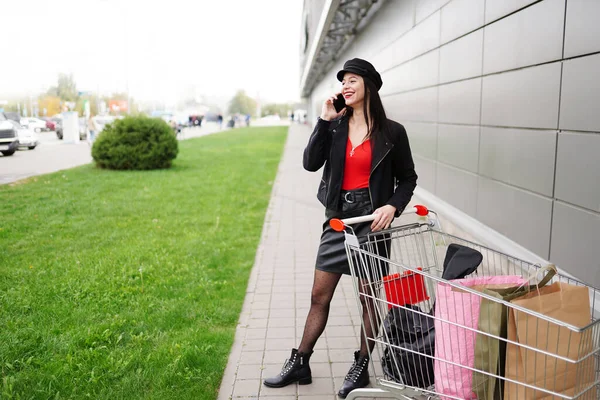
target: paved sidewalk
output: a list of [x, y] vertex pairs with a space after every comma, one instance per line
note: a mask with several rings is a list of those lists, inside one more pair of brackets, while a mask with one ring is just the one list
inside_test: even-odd
[[359, 346], [360, 325], [359, 310], [354, 294], [351, 278], [347, 276], [343, 277], [333, 299], [329, 320], [325, 333], [319, 340], [311, 360], [313, 384], [301, 386], [294, 384], [278, 389], [267, 388], [262, 383], [262, 379], [279, 373], [284, 361], [289, 357], [291, 348], [298, 346], [310, 304], [310, 291], [312, 286], [315, 258], [324, 219], [324, 209], [316, 198], [317, 186], [320, 180], [320, 173], [309, 173], [302, 168], [302, 153], [310, 134], [310, 127], [302, 125], [291, 125], [284, 153], [280, 164], [266, 216], [261, 240], [256, 256], [234, 342], [221, 386], [218, 399], [290, 399], [333, 400], [351, 364], [354, 352]]

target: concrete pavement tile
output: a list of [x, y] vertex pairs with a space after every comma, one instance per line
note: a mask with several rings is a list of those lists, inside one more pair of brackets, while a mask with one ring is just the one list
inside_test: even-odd
[[260, 285], [262, 286], [257, 286], [254, 291], [255, 294], [267, 294], [272, 293], [273, 287], [272, 289], [271, 285]]
[[268, 323], [268, 319], [248, 319], [246, 323], [247, 328], [266, 328]]
[[236, 377], [235, 373], [237, 368], [237, 364], [231, 362], [231, 355], [230, 360], [226, 368], [222, 379], [220, 388], [219, 399], [223, 397], [228, 400], [233, 394], [233, 386], [235, 382]]
[[267, 332], [266, 328], [250, 328], [246, 330], [246, 334], [245, 338], [248, 339], [264, 339], [266, 336], [266, 332]]
[[294, 340], [290, 338], [286, 338], [282, 339], [274, 338], [276, 339], [270, 339], [266, 341], [266, 349], [267, 351], [274, 350], [288, 350], [288, 357], [291, 350], [295, 345]]
[[[229, 397], [231, 398], [227, 398], [227, 400], [235, 399], [236, 400], [256, 400], [260, 398], [258, 397], [237, 397], [233, 398]], [[217, 400], [221, 400], [220, 398]]]
[[[303, 282], [308, 282], [312, 283], [314, 279], [315, 269], [315, 262], [317, 250], [316, 248], [314, 251], [310, 251], [311, 253], [311, 258], [307, 259], [303, 257], [301, 258], [296, 258], [294, 262], [295, 262], [296, 267], [294, 271], [294, 276], [298, 283]], [[306, 252], [309, 250], [297, 250], [298, 252], [302, 251]]]
[[314, 350], [325, 350], [328, 348], [328, 344], [327, 339], [323, 336], [321, 336], [318, 340], [314, 347]]
[[349, 370], [352, 364], [351, 362], [332, 362], [331, 365], [332, 373], [334, 377], [345, 377]]
[[331, 373], [330, 363], [316, 363], [311, 360], [310, 365], [313, 378], [329, 378], [332, 376]]
[[285, 327], [281, 328], [271, 328], [267, 330], [267, 339], [286, 338], [295, 338], [295, 328], [291, 327]]
[[237, 372], [236, 376], [236, 380], [246, 380], [251, 379], [255, 380], [261, 378], [262, 368], [255, 365], [240, 365]]
[[329, 395], [334, 393], [333, 382], [331, 378], [312, 378], [312, 384], [308, 385], [298, 385], [298, 395]]
[[330, 326], [325, 329], [325, 333], [328, 338], [353, 337], [356, 337], [356, 333], [353, 326]]
[[324, 350], [314, 350], [314, 352], [310, 360], [311, 363], [318, 363], [322, 362], [323, 363], [327, 363], [330, 361], [329, 358], [328, 351], [323, 349]]
[[334, 363], [339, 362], [346, 362], [350, 366], [354, 359], [353, 353], [358, 349], [355, 348], [351, 348], [347, 349], [329, 349], [329, 355], [330, 361]]
[[293, 291], [288, 291], [290, 292], [285, 292], [273, 293], [271, 297], [272, 302], [275, 302], [288, 301], [295, 298], [295, 296]]
[[344, 326], [353, 325], [353, 321], [348, 316], [344, 317], [330, 316], [327, 323], [328, 326]]
[[[333, 382], [336, 393], [342, 385], [344, 381], [345, 375], [344, 373], [344, 375], [340, 377], [335, 377], [334, 375]], [[351, 365], [348, 365], [348, 370], [350, 366]]]
[[[277, 363], [267, 364], [263, 364], [262, 368], [262, 372], [261, 379], [266, 379], [266, 378], [274, 376], [280, 373], [284, 364], [285, 360], [286, 359], [284, 359]], [[288, 356], [289, 358], [289, 353]]]
[[286, 285], [283, 285], [279, 286], [275, 286], [272, 288], [272, 292], [273, 294], [278, 293], [287, 293], [285, 294], [293, 293], [294, 291], [294, 286], [292, 285], [288, 286]]
[[[223, 387], [220, 388], [217, 400], [231, 400], [232, 398], [232, 392], [233, 388], [229, 385], [228, 384], [229, 388], [227, 390]], [[244, 399], [252, 399], [256, 400], [256, 398], [243, 398]], [[235, 400], [243, 399], [239, 398]]]
[[[370, 368], [370, 372], [372, 376], [384, 377], [383, 376], [383, 369], [380, 361], [375, 361], [375, 359], [372, 366], [371, 364]], [[374, 365], [374, 370], [373, 372], [373, 367]]]
[[233, 398], [240, 397], [258, 397], [261, 383], [261, 381], [256, 379], [254, 380], [237, 380], [234, 385], [233, 392]]
[[274, 364], [279, 363], [283, 364], [285, 360], [289, 358], [291, 350], [268, 350], [267, 352], [266, 350], [263, 360], [263, 364]]
[[278, 300], [280, 301], [274, 300], [272, 301], [270, 307], [272, 310], [275, 309], [281, 309], [290, 311], [291, 314], [295, 308], [295, 299], [291, 298], [292, 299], [282, 300]]
[[270, 307], [270, 302], [253, 302], [252, 305], [252, 311], [256, 310], [260, 310], [269, 309]]
[[250, 364], [259, 366], [263, 364], [263, 358], [264, 352], [262, 351], [242, 351], [239, 361], [240, 366], [241, 365], [248, 365]]
[[246, 339], [244, 342], [243, 346], [242, 351], [260, 351], [264, 350], [265, 346], [265, 339]]
[[355, 337], [339, 337], [328, 340], [328, 344], [330, 349], [358, 349], [359, 345], [359, 340]]
[[269, 302], [271, 298], [271, 294], [270, 293], [268, 294], [255, 294], [252, 300], [252, 302], [253, 304], [263, 302]]
[[289, 317], [294, 315], [296, 311], [292, 308], [280, 309], [272, 308], [271, 310], [270, 308], [269, 318], [273, 319], [273, 318], [277, 319], [278, 318], [289, 318]]
[[269, 317], [269, 309], [263, 309], [259, 310], [252, 310], [249, 315], [250, 315], [250, 319], [265, 319]]
[[297, 305], [296, 312], [296, 318], [306, 318], [310, 310], [310, 296], [307, 296], [306, 301], [307, 307], [298, 307], [298, 303]]
[[273, 285], [276, 286], [295, 286], [295, 280], [292, 276], [291, 278], [283, 279], [274, 279], [273, 281]]
[[270, 318], [268, 322], [268, 327], [269, 329], [273, 328], [282, 327], [295, 327], [295, 318]]
[[282, 388], [270, 388], [262, 384], [260, 390], [260, 398], [266, 398], [277, 399], [284, 398], [284, 396], [294, 396], [291, 398], [295, 398], [297, 393], [297, 384], [295, 383], [289, 385]]
[[335, 395], [301, 395], [297, 397], [297, 400], [339, 400], [339, 398]]

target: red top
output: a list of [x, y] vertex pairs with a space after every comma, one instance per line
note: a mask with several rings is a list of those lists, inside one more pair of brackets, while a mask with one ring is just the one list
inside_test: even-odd
[[347, 144], [343, 179], [342, 186], [342, 190], [351, 190], [363, 188], [367, 188], [369, 185], [369, 179], [372, 159], [371, 146], [370, 140], [366, 140], [352, 151], [352, 144], [349, 138]]

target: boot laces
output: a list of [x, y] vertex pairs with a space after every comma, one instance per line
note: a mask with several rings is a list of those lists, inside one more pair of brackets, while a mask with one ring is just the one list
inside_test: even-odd
[[286, 359], [282, 368], [280, 375], [283, 376], [289, 372], [292, 368], [294, 365], [296, 360], [297, 354], [294, 354], [293, 358], [290, 359]]
[[353, 363], [348, 373], [345, 378], [345, 380], [352, 381], [350, 382], [356, 383], [358, 379], [367, 365], [368, 359], [366, 358], [361, 358], [363, 359], [355, 360]]

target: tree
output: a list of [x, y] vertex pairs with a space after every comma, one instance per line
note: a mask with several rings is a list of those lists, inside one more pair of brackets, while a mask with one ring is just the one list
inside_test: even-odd
[[46, 116], [53, 116], [61, 112], [61, 99], [55, 96], [45, 95], [40, 95], [38, 101], [39, 111], [40, 115], [44, 115], [44, 108], [46, 111]]
[[233, 114], [237, 113], [245, 115], [254, 115], [256, 111], [256, 107], [257, 105], [255, 100], [246, 95], [245, 91], [239, 90], [230, 102], [229, 107], [228, 113]]
[[293, 108], [292, 104], [286, 104], [271, 103], [263, 105], [261, 110], [262, 116], [278, 114], [281, 117], [286, 117]]
[[58, 85], [50, 88], [47, 93], [48, 95], [53, 96], [59, 97], [62, 101], [66, 101], [73, 102], [77, 100], [78, 94], [75, 81], [72, 74], [66, 74], [60, 73], [58, 77]]

